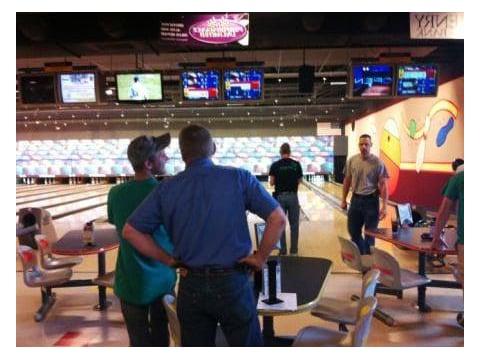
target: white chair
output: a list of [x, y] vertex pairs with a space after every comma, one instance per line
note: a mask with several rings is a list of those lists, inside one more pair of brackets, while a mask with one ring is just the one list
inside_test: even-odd
[[[358, 309], [360, 305], [360, 301], [352, 302], [354, 301], [332, 298], [321, 298], [318, 304], [311, 312], [312, 315], [327, 321], [339, 323], [339, 330], [345, 331], [347, 330], [345, 325], [354, 325], [358, 319]], [[375, 290], [380, 274], [380, 270], [372, 269], [363, 276], [361, 300], [362, 299], [375, 296]]]
[[388, 287], [394, 290], [402, 290], [425, 285], [431, 281], [427, 278], [409, 270], [400, 268], [398, 261], [390, 254], [375, 247], [373, 255], [374, 261], [373, 268], [380, 270], [380, 281], [383, 286]]
[[52, 242], [48, 240], [46, 236], [42, 234], [35, 235], [35, 240], [37, 247], [40, 251], [40, 260], [41, 266], [45, 269], [49, 270], [70, 267], [80, 264], [84, 260], [80, 257], [69, 256], [63, 257], [57, 257], [53, 256], [52, 249]]
[[358, 308], [358, 313], [354, 331], [347, 333], [341, 331], [337, 331], [321, 327], [311, 326], [306, 327], [300, 330], [295, 339], [292, 346], [302, 347], [331, 346], [349, 346], [358, 347], [365, 346], [370, 332], [372, 318], [377, 304], [377, 299], [374, 297], [368, 297], [360, 300], [360, 304]]
[[341, 253], [342, 261], [348, 266], [353, 269], [362, 273], [364, 273], [370, 269], [372, 265], [373, 261], [373, 257], [370, 255], [361, 255], [360, 251], [357, 245], [352, 241], [339, 236], [338, 238], [340, 243], [341, 249]]
[[25, 285], [29, 287], [40, 287], [41, 289], [42, 304], [35, 315], [35, 321], [42, 321], [55, 302], [55, 295], [51, 291], [51, 286], [59, 285], [71, 279], [72, 276], [72, 272], [71, 268], [64, 268], [53, 270], [41, 270], [38, 266], [37, 254], [31, 247], [23, 245], [17, 245], [17, 252], [21, 259], [23, 270], [23, 277]]

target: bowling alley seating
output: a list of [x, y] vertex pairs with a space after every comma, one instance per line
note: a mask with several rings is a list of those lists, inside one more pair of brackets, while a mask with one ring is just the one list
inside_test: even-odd
[[[318, 304], [311, 312], [312, 315], [327, 321], [339, 323], [339, 331], [348, 331], [345, 325], [354, 325], [358, 319], [360, 302], [355, 302], [348, 300], [333, 298], [321, 298]], [[362, 283], [362, 288], [361, 299], [375, 296], [375, 290], [380, 274], [380, 270], [372, 269], [363, 276]]]
[[358, 246], [352, 241], [344, 238], [340, 236], [338, 236], [341, 248], [341, 254], [342, 260], [346, 265], [354, 270], [358, 271], [363, 274], [368, 271], [371, 267], [373, 262], [373, 257], [370, 255], [361, 255]]
[[427, 278], [409, 270], [400, 268], [398, 261], [393, 256], [386, 252], [377, 248], [374, 248], [373, 257], [374, 259], [372, 267], [373, 268], [380, 270], [380, 281], [382, 286], [399, 291], [424, 285], [431, 281]]
[[80, 257], [69, 256], [63, 257], [57, 257], [53, 256], [52, 251], [52, 243], [45, 235], [41, 234], [35, 235], [35, 240], [38, 248], [40, 252], [41, 266], [45, 269], [49, 270], [70, 267], [80, 264], [84, 260]]
[[38, 266], [37, 254], [31, 247], [23, 245], [17, 245], [17, 253], [20, 257], [23, 269], [23, 277], [25, 285], [29, 287], [40, 287], [41, 293], [42, 304], [34, 316], [35, 321], [42, 321], [55, 302], [56, 298], [54, 292], [53, 294], [50, 287], [60, 285], [72, 278], [72, 272], [71, 268], [65, 268], [53, 270], [41, 270]]
[[107, 273], [94, 279], [93, 282], [94, 283], [99, 286], [104, 286], [109, 288], [113, 288], [114, 287], [115, 275], [115, 271], [110, 271], [112, 272], [107, 272]]
[[298, 347], [342, 346], [351, 347], [360, 347], [365, 346], [370, 332], [372, 317], [377, 305], [377, 299], [374, 297], [366, 297], [368, 298], [361, 299], [358, 308], [357, 320], [353, 331], [348, 333], [315, 326], [307, 326], [299, 331], [292, 345]]

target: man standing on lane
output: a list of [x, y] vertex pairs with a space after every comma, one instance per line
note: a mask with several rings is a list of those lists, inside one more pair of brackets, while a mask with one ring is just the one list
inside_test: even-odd
[[[298, 192], [298, 186], [302, 179], [303, 175], [302, 169], [300, 163], [290, 158], [291, 151], [289, 143], [283, 143], [280, 148], [281, 159], [272, 164], [269, 173], [271, 186], [275, 186], [274, 196], [280, 204], [285, 212], [288, 216], [290, 227], [291, 240], [290, 251], [290, 255], [298, 255], [299, 222], [300, 208], [297, 192]], [[287, 255], [286, 235], [284, 230], [280, 239], [281, 247], [280, 255]]]
[[[362, 229], [365, 224], [365, 229], [374, 229], [378, 227], [378, 222], [386, 216], [386, 209], [388, 201], [388, 186], [387, 182], [389, 177], [388, 173], [384, 164], [378, 157], [369, 153], [372, 145], [370, 134], [362, 134], [359, 139], [359, 145], [360, 153], [351, 157], [346, 164], [341, 207], [347, 210], [347, 195], [351, 188], [353, 193], [348, 214], [348, 230], [352, 240], [359, 248], [361, 254], [370, 254], [370, 247], [375, 245], [375, 239], [371, 236], [362, 237]], [[382, 205], [379, 210], [379, 194], [382, 199]]]
[[[180, 278], [177, 307], [177, 312], [181, 327], [181, 341], [183, 346], [213, 346], [215, 342], [216, 328], [219, 322], [230, 346], [256, 346], [263, 345], [253, 292], [244, 263], [260, 271], [285, 226], [285, 216], [280, 206], [268, 193], [255, 177], [245, 170], [214, 165], [211, 158], [215, 152], [215, 146], [208, 130], [198, 125], [190, 125], [181, 130], [178, 143], [187, 169], [172, 178], [162, 182], [129, 219], [123, 231], [124, 236], [141, 252], [173, 266], [179, 263], [185, 268]], [[252, 245], [247, 222], [246, 209], [267, 221], [264, 237], [258, 252], [250, 255]], [[164, 225], [174, 244], [174, 258], [170, 257], [153, 243], [150, 234], [160, 223]]]

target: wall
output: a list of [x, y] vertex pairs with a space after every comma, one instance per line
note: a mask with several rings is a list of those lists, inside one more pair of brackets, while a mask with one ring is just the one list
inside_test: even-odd
[[386, 163], [390, 173], [391, 199], [398, 202], [410, 202], [415, 204], [433, 208], [437, 208], [441, 200], [441, 189], [452, 173], [450, 163], [455, 158], [464, 158], [464, 78], [460, 77], [440, 85], [437, 96], [425, 98], [410, 98], [355, 121], [354, 132], [350, 123], [346, 126], [345, 133], [349, 137], [348, 150], [349, 156], [358, 153], [358, 137], [362, 134], [366, 133], [371, 135], [373, 144], [372, 152], [383, 159]]

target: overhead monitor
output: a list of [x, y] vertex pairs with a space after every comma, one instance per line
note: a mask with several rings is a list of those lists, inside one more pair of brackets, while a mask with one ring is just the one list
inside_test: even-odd
[[397, 68], [397, 96], [436, 96], [438, 87], [438, 73], [436, 65], [418, 64], [408, 64], [406, 65], [399, 65]]
[[117, 95], [118, 101], [146, 102], [144, 101], [160, 101], [163, 99], [162, 78], [161, 73], [156, 72], [154, 73], [130, 73], [116, 74]]
[[45, 75], [23, 75], [20, 79], [20, 90], [21, 100], [23, 104], [40, 104], [55, 103], [55, 79], [54, 75], [47, 74]]
[[192, 70], [182, 72], [181, 75], [182, 92], [184, 100], [218, 100], [220, 95], [220, 75], [219, 71], [213, 70]]
[[224, 100], [258, 100], [262, 98], [263, 94], [263, 71], [256, 69], [237, 69], [233, 70], [228, 70], [224, 71]]
[[61, 98], [63, 103], [91, 103], [97, 101], [96, 90], [96, 76], [94, 72], [79, 72], [75, 73], [60, 74], [60, 80]]
[[393, 95], [394, 75], [393, 66], [386, 64], [356, 64], [352, 66], [352, 97], [367, 97], [371, 98], [380, 97], [388, 97]]

